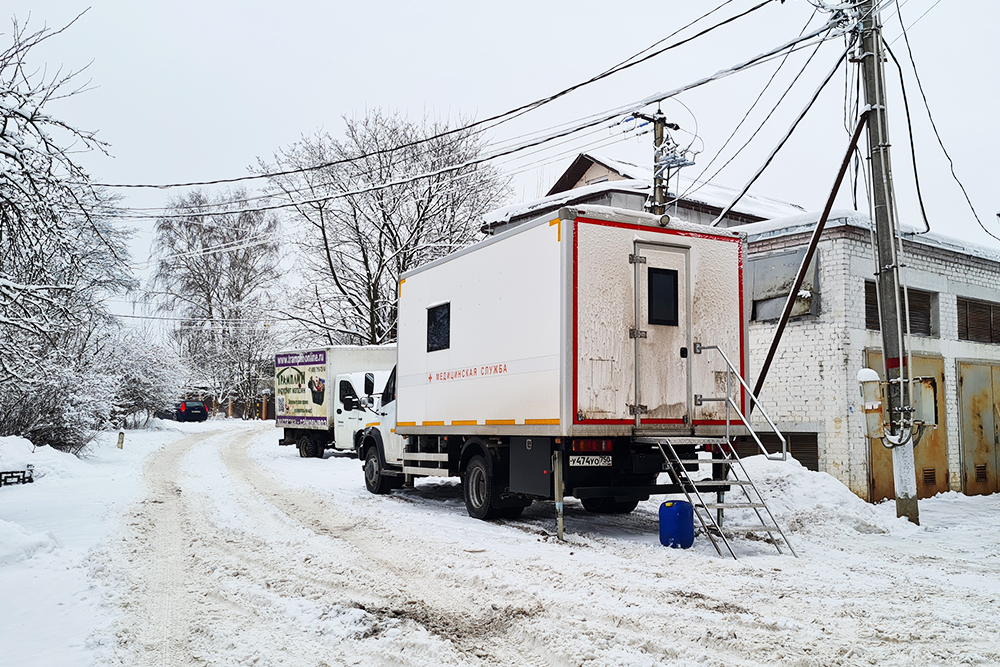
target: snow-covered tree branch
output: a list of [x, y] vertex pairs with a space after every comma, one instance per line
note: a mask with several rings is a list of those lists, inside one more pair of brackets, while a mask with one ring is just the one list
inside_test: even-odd
[[[305, 286], [281, 313], [310, 333], [312, 341], [329, 343], [380, 344], [396, 340], [396, 287], [400, 274], [474, 242], [484, 213], [500, 204], [508, 192], [507, 182], [494, 167], [480, 165], [442, 172], [447, 166], [465, 163], [482, 153], [483, 137], [465, 131], [438, 137], [448, 126], [438, 122], [413, 123], [397, 115], [376, 110], [361, 119], [346, 119], [346, 139], [339, 141], [322, 132], [306, 137], [275, 155], [273, 165], [259, 164], [265, 174], [333, 164], [324, 168], [270, 178], [273, 194], [290, 202], [312, 201], [294, 206], [295, 216], [302, 229], [294, 256]], [[399, 180], [415, 174], [439, 173], [406, 183], [355, 194], [346, 193]]]

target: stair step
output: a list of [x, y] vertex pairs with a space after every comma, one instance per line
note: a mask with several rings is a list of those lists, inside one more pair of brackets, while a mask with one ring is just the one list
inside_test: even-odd
[[702, 459], [674, 459], [671, 461], [675, 463], [688, 464], [720, 465], [733, 465], [733, 459], [716, 459], [704, 458]]
[[409, 474], [417, 476], [437, 476], [446, 477], [450, 476], [447, 467], [443, 468], [417, 467], [403, 466], [402, 470], [404, 474]]
[[757, 532], [780, 533], [780, 530], [776, 527], [769, 527], [761, 525], [759, 526], [735, 526], [723, 525], [722, 529], [725, 531], [729, 531], [735, 533], [748, 533]]
[[692, 484], [698, 487], [707, 486], [751, 486], [753, 485], [751, 481], [743, 480], [691, 480]]
[[763, 503], [727, 503], [710, 503], [698, 504], [697, 507], [702, 507], [708, 509], [727, 509], [750, 508], [764, 508], [767, 506]]
[[682, 436], [676, 437], [664, 436], [660, 437], [639, 435], [633, 438], [634, 441], [643, 444], [684, 445], [727, 444], [728, 440], [724, 437], [700, 437]]
[[402, 456], [404, 463], [411, 461], [430, 461], [447, 462], [450, 456], [446, 453], [414, 452], [404, 452]]

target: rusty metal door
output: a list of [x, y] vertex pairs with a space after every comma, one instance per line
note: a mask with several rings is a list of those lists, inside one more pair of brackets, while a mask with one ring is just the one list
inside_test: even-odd
[[1000, 366], [960, 362], [958, 371], [960, 390], [961, 435], [963, 458], [963, 490], [968, 495], [988, 494], [1000, 491], [998, 484], [998, 458], [1000, 451]]
[[643, 259], [636, 264], [636, 372], [637, 386], [635, 404], [645, 406], [645, 411], [641, 413], [641, 420], [655, 423], [672, 422], [687, 422], [689, 414], [690, 373], [688, 352], [690, 335], [689, 328], [690, 299], [688, 279], [688, 249], [657, 244], [636, 242], [635, 255]]
[[[947, 432], [944, 375], [944, 361], [942, 357], [913, 356], [913, 377], [931, 377], [935, 379], [937, 389], [936, 398], [938, 421], [938, 429], [928, 429], [914, 450], [914, 460], [917, 479], [918, 498], [926, 498], [949, 490], [947, 447]], [[870, 502], [878, 502], [885, 499], [894, 499], [894, 488], [892, 452], [880, 443], [869, 441], [869, 468]], [[866, 353], [868, 367], [877, 371], [883, 378], [882, 356], [880, 351], [870, 350]]]

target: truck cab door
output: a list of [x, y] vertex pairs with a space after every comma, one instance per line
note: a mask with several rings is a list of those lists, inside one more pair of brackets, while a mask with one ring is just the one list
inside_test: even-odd
[[335, 448], [339, 450], [350, 450], [354, 448], [354, 434], [360, 429], [364, 427], [365, 411], [361, 405], [354, 387], [350, 380], [345, 376], [338, 376], [338, 398], [335, 413], [335, 424], [334, 428]]
[[396, 413], [397, 409], [396, 392], [396, 369], [394, 368], [387, 382], [380, 401], [381, 405], [378, 411], [380, 422], [379, 428], [382, 439], [386, 464], [402, 465], [402, 456], [406, 439], [396, 433]]

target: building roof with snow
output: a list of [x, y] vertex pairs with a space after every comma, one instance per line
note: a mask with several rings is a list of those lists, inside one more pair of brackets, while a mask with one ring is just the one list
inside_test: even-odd
[[[494, 231], [500, 227], [516, 224], [563, 206], [581, 204], [597, 204], [637, 210], [642, 210], [650, 194], [653, 177], [652, 169], [590, 153], [582, 153], [576, 158], [544, 197], [494, 210], [484, 216], [484, 231]], [[707, 224], [716, 218], [737, 196], [738, 190], [703, 182], [679, 178], [680, 196], [668, 190], [668, 199], [676, 199], [667, 210], [690, 222]], [[720, 226], [726, 227], [804, 213], [804, 209], [797, 205], [748, 193], [742, 197], [738, 203], [724, 218]]]

